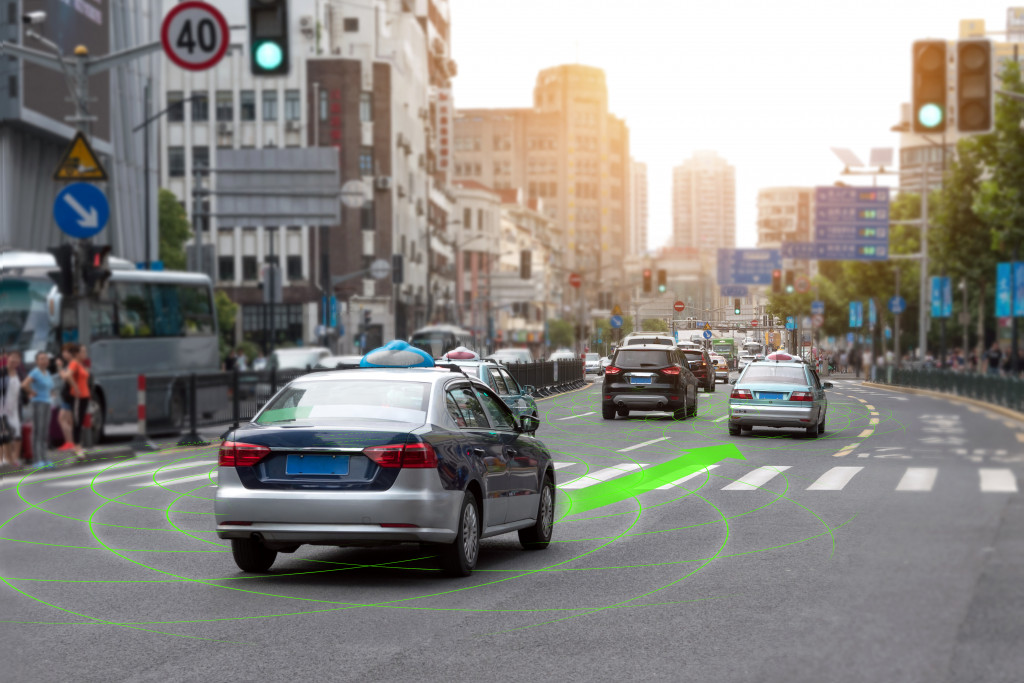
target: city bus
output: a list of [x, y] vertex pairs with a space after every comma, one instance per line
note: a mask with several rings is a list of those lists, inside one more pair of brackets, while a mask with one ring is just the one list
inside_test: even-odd
[[447, 352], [459, 346], [464, 346], [475, 351], [480, 351], [476, 347], [476, 341], [472, 332], [453, 325], [438, 324], [424, 327], [414, 331], [409, 341], [411, 345], [432, 355], [435, 359], [440, 357]]
[[[137, 270], [131, 262], [110, 257], [111, 276], [103, 293], [99, 297], [77, 299], [73, 305], [66, 305], [49, 274], [58, 268], [50, 253], [18, 251], [0, 252], [0, 351], [20, 350], [29, 366], [33, 365], [35, 352], [43, 350], [57, 355], [63, 342], [74, 341], [86, 344], [95, 391], [90, 411], [96, 436], [102, 436], [105, 426], [137, 422], [137, 377], [141, 374], [157, 374], [168, 377], [158, 383], [158, 393], [150, 385], [146, 403], [148, 423], [178, 429], [184, 426], [187, 415], [187, 375], [220, 371], [217, 322], [214, 308], [212, 281], [204, 274], [170, 271]], [[227, 400], [226, 389], [204, 390], [197, 400], [199, 413], [211, 413]]]
[[728, 362], [730, 367], [735, 370], [738, 358], [736, 350], [735, 340], [731, 338], [712, 339], [712, 351], [717, 354], [723, 356]]

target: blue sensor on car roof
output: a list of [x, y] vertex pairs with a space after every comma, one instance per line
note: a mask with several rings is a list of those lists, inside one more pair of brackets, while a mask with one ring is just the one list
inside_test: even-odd
[[394, 340], [384, 346], [370, 351], [364, 355], [360, 362], [360, 367], [369, 368], [396, 368], [431, 367], [435, 366], [433, 359], [429, 354], [401, 340]]

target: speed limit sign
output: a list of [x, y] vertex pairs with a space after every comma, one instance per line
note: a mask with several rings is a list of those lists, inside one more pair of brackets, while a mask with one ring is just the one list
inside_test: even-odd
[[164, 19], [161, 28], [161, 36], [164, 52], [172, 62], [185, 69], [195, 71], [209, 69], [218, 63], [227, 51], [230, 39], [229, 27], [222, 13], [212, 5], [198, 1], [188, 1], [174, 6]]

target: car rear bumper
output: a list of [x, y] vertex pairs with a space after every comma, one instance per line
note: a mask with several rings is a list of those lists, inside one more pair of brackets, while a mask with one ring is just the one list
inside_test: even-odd
[[[342, 545], [382, 544], [412, 541], [450, 543], [455, 539], [458, 519], [464, 494], [460, 491], [443, 489], [437, 471], [432, 469], [403, 469], [392, 487], [383, 491], [298, 490], [247, 489], [242, 485], [234, 468], [219, 468], [214, 508], [218, 538], [248, 538], [257, 533], [270, 543]], [[416, 527], [382, 527], [381, 524], [414, 524]], [[228, 525], [229, 521], [250, 523], [246, 525]]]
[[729, 424], [744, 426], [795, 427], [807, 427], [813, 423], [816, 409], [814, 405], [809, 403], [799, 406], [759, 405], [739, 404], [731, 402], [729, 406]]
[[613, 405], [617, 408], [626, 408], [632, 410], [674, 410], [683, 406], [683, 399], [676, 394], [671, 394], [677, 398], [673, 401], [669, 395], [653, 393], [635, 394], [611, 394], [612, 398], [604, 401]]
[[729, 377], [728, 369], [724, 371], [716, 371], [716, 380], [723, 380], [728, 381]]

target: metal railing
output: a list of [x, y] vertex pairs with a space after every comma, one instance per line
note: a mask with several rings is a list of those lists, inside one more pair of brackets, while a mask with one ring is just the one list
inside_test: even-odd
[[1019, 411], [1024, 411], [1024, 380], [1013, 377], [989, 374], [932, 369], [914, 368], [909, 369], [901, 368], [879, 373], [878, 382], [895, 386], [901, 386], [924, 389], [952, 394], [1010, 408]]

